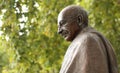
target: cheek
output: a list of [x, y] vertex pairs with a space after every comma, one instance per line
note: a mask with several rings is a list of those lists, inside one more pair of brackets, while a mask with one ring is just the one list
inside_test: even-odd
[[79, 31], [79, 27], [75, 25], [73, 25], [73, 27], [72, 25], [70, 29], [69, 29], [71, 33], [71, 36], [74, 36], [72, 37], [76, 36]]
[[70, 28], [69, 26], [69, 30], [70, 30], [72, 34], [74, 33], [76, 29], [75, 26], [71, 26]]

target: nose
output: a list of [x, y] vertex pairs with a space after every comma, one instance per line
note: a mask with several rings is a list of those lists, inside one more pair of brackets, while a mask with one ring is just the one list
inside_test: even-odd
[[62, 29], [58, 29], [58, 34], [60, 34], [64, 31]]

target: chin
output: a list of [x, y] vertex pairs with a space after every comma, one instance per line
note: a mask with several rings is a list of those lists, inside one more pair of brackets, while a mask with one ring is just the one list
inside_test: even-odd
[[72, 41], [74, 39], [70, 37], [65, 37], [65, 40], [68, 41]]

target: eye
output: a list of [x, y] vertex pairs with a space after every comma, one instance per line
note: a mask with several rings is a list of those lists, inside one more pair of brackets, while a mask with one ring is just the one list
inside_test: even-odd
[[60, 26], [64, 25], [66, 22], [65, 20], [61, 20], [59, 23]]

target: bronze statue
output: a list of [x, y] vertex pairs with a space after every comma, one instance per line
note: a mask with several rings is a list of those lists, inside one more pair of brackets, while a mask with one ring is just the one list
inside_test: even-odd
[[65, 54], [61, 69], [60, 68], [60, 73], [118, 73], [118, 69], [116, 60], [115, 53], [114, 54], [113, 48], [108, 40], [98, 32], [92, 28], [93, 27], [88, 26], [88, 15], [86, 11], [81, 7], [76, 5], [71, 5], [66, 7], [59, 13], [58, 18], [58, 33], [64, 37], [67, 41], [71, 41], [72, 42], [68, 48], [66, 54]]

